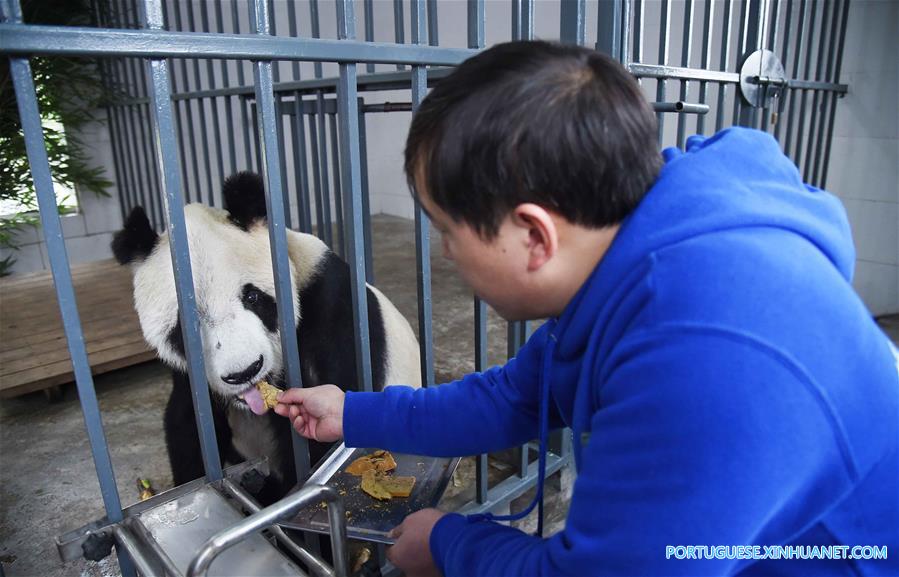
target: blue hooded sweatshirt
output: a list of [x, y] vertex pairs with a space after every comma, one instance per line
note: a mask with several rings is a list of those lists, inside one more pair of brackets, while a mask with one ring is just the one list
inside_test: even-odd
[[[427, 390], [395, 386], [381, 393], [347, 393], [343, 422], [346, 444], [437, 456], [469, 455], [516, 446], [540, 435], [540, 387], [548, 387], [548, 428], [573, 428], [578, 473], [565, 529], [545, 540], [477, 516], [446, 515], [434, 526], [429, 543], [435, 561], [446, 577], [510, 575], [899, 575], [899, 377], [891, 346], [851, 287], [854, 251], [844, 210], [834, 196], [803, 184], [796, 168], [767, 133], [735, 127], [707, 139], [691, 137], [686, 152], [666, 149], [664, 170], [635, 212], [624, 221], [609, 250], [561, 316], [542, 325], [508, 364]], [[851, 559], [853, 546], [887, 547], [888, 560]], [[756, 551], [735, 546], [759, 546], [758, 554], [813, 558], [749, 559]]]

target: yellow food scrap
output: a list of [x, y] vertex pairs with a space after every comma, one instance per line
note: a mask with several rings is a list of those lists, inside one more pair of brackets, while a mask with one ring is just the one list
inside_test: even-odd
[[383, 473], [395, 469], [397, 465], [392, 455], [388, 451], [382, 450], [378, 450], [369, 455], [366, 455], [355, 460], [345, 469], [346, 472], [356, 476], [360, 476], [367, 471], [372, 470], [379, 471]]
[[265, 381], [259, 381], [256, 385], [256, 387], [260, 393], [264, 401], [266, 408], [273, 409], [278, 403], [278, 394], [282, 391]]
[[362, 476], [361, 488], [365, 492], [375, 498], [381, 500], [386, 500], [396, 497], [409, 497], [416, 481], [416, 477], [391, 476], [379, 471], [373, 469], [364, 472]]
[[141, 478], [137, 478], [137, 485], [139, 493], [139, 499], [143, 501], [152, 497], [155, 495], [155, 491], [152, 487], [149, 479]]

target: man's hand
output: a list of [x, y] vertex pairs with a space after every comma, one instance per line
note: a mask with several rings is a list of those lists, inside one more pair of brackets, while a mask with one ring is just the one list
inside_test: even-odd
[[324, 385], [308, 388], [292, 388], [278, 394], [278, 403], [274, 410], [278, 415], [289, 418], [295, 430], [301, 435], [307, 438], [322, 442], [330, 442], [337, 441], [343, 438], [342, 420], [345, 394], [342, 390], [334, 385]]
[[436, 509], [431, 508], [421, 510], [406, 517], [402, 523], [391, 531], [390, 536], [396, 540], [395, 544], [387, 549], [387, 559], [408, 577], [437, 577], [441, 575], [432, 558], [429, 543], [430, 536], [434, 525], [446, 514]]

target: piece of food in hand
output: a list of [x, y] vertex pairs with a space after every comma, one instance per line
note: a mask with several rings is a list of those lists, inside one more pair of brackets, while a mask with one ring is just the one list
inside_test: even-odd
[[263, 415], [270, 409], [275, 407], [278, 403], [277, 398], [278, 393], [282, 391], [265, 381], [260, 381], [254, 386], [249, 388], [239, 395], [245, 401], [252, 412], [258, 415]]
[[390, 476], [380, 471], [371, 469], [364, 472], [362, 475], [361, 487], [363, 491], [375, 498], [381, 500], [388, 500], [394, 497], [409, 497], [416, 481], [416, 477]]
[[346, 472], [356, 476], [362, 476], [366, 471], [375, 470], [383, 473], [395, 469], [397, 465], [393, 457], [389, 451], [383, 450], [377, 450], [371, 454], [355, 459], [345, 470]]

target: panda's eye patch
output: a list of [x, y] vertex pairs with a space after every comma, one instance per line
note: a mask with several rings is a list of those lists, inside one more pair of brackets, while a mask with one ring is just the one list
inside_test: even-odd
[[254, 285], [250, 283], [243, 285], [241, 299], [244, 307], [258, 316], [267, 330], [274, 332], [277, 328], [277, 308], [274, 298]]

